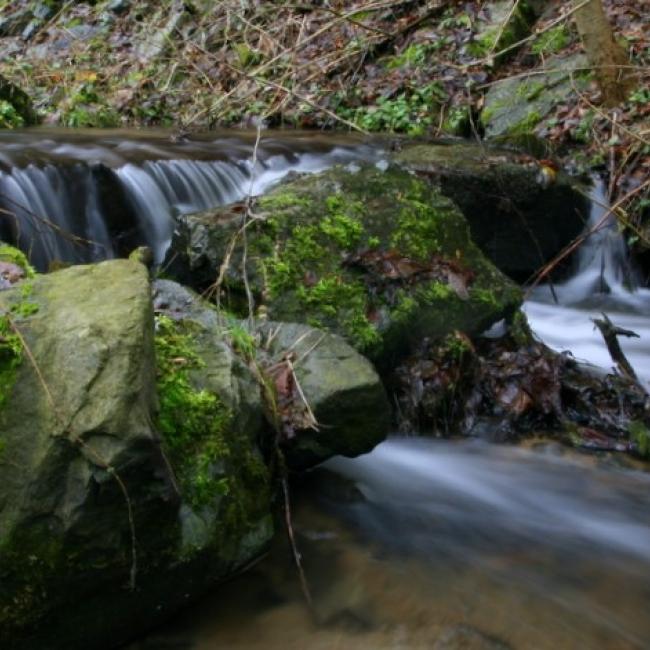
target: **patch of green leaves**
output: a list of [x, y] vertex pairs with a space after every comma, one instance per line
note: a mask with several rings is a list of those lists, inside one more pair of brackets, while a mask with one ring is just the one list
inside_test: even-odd
[[535, 40], [531, 47], [532, 53], [539, 56], [550, 55], [556, 53], [568, 46], [572, 40], [568, 28], [565, 24], [561, 24], [540, 34]]
[[11, 103], [5, 100], [0, 100], [0, 128], [6, 128], [10, 129], [24, 127], [24, 119], [22, 117]]
[[438, 113], [438, 108], [447, 101], [447, 95], [440, 83], [434, 81], [419, 88], [406, 89], [392, 98], [380, 98], [374, 106], [362, 106], [353, 109], [341, 106], [337, 111], [340, 116], [354, 122], [367, 131], [382, 131], [403, 132], [415, 135], [423, 134], [434, 122]]

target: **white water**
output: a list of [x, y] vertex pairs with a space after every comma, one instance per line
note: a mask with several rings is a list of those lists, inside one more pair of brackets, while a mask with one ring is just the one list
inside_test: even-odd
[[568, 350], [578, 359], [608, 370], [613, 366], [599, 331], [595, 327], [591, 319], [601, 318], [603, 311], [617, 326], [637, 332], [639, 338], [619, 337], [619, 342], [635, 371], [646, 387], [650, 388], [650, 289], [635, 287], [635, 274], [630, 267], [624, 240], [613, 217], [603, 219], [608, 207], [602, 184], [596, 183], [592, 193], [592, 209], [587, 229], [592, 229], [601, 223], [601, 228], [587, 239], [578, 250], [574, 273], [566, 282], [554, 285], [552, 290], [548, 285], [537, 287], [524, 307], [532, 328], [542, 341], [558, 351]]
[[577, 553], [596, 555], [608, 552], [619, 558], [630, 557], [642, 563], [650, 576], [650, 475], [642, 472], [607, 470], [586, 464], [583, 459], [479, 442], [449, 443], [418, 438], [390, 439], [369, 454], [356, 459], [337, 458], [326, 465], [357, 482], [367, 502], [382, 510], [382, 517], [361, 524], [384, 528], [382, 535], [390, 537], [394, 528], [410, 529], [405, 544], [425, 553], [434, 546], [438, 550], [454, 545], [472, 546], [475, 535], [482, 552], [502, 544], [527, 543], [557, 549], [566, 554]]

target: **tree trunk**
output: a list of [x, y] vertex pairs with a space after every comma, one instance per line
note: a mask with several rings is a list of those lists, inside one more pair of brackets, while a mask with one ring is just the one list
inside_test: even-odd
[[[604, 106], [614, 106], [625, 101], [629, 89], [631, 78], [629, 71], [625, 66], [629, 65], [628, 59], [623, 49], [615, 40], [601, 0], [590, 0], [574, 13], [576, 25], [585, 49], [586, 55], [590, 65], [594, 69], [595, 76], [603, 97]], [[572, 0], [574, 6], [579, 6], [585, 0]]]

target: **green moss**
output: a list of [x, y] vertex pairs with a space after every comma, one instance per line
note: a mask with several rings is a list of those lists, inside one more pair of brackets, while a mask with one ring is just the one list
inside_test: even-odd
[[24, 270], [26, 277], [32, 278], [36, 275], [34, 269], [30, 264], [26, 256], [19, 250], [15, 247], [0, 243], [0, 261], [12, 263]]
[[438, 281], [436, 281], [429, 284], [426, 290], [427, 297], [430, 301], [447, 300], [455, 296], [454, 290], [448, 285]]
[[538, 81], [534, 82], [528, 80], [523, 82], [517, 87], [516, 94], [518, 98], [527, 100], [528, 101], [532, 101], [538, 97], [547, 87], [545, 83]]
[[5, 406], [14, 384], [17, 370], [21, 363], [23, 358], [23, 347], [19, 336], [15, 333], [8, 314], [0, 315], [0, 413]]
[[635, 420], [630, 423], [628, 428], [631, 439], [636, 445], [638, 454], [645, 458], [650, 458], [650, 429], [642, 422], [638, 420]]
[[[270, 496], [268, 471], [252, 440], [243, 432], [239, 430], [231, 412], [216, 393], [194, 386], [193, 374], [201, 371], [204, 364], [198, 354], [194, 338], [197, 334], [191, 321], [179, 323], [160, 315], [157, 319], [155, 342], [157, 361], [157, 386], [160, 405], [158, 423], [165, 450], [179, 482], [183, 499], [197, 510], [220, 510], [218, 530], [213, 531], [213, 539], [222, 557], [230, 552], [234, 558], [238, 553], [237, 543], [258, 524], [257, 515], [266, 509]], [[230, 335], [240, 342], [244, 339], [231, 328]], [[184, 551], [191, 554], [193, 549], [189, 548]]]
[[561, 24], [541, 34], [536, 38], [531, 47], [532, 52], [537, 55], [550, 55], [558, 52], [570, 44], [571, 40], [571, 36], [567, 25]]
[[[325, 200], [326, 214], [316, 223], [295, 225], [282, 237], [276, 222], [271, 228], [278, 241], [273, 247], [273, 255], [269, 257], [259, 257], [272, 299], [281, 299], [286, 293], [292, 293], [297, 301], [297, 309], [308, 310], [310, 325], [325, 327], [337, 322], [351, 342], [362, 350], [377, 343], [380, 338], [366, 315], [369, 307], [366, 287], [359, 281], [352, 280], [331, 269], [332, 250], [336, 250], [339, 256], [354, 252], [367, 237], [361, 220], [365, 213], [365, 208], [361, 202], [350, 200], [340, 193], [328, 195]], [[272, 206], [279, 206], [280, 214], [274, 212], [277, 220], [285, 210], [293, 213], [310, 202], [289, 192], [261, 200], [262, 209], [268, 210]], [[307, 271], [317, 277], [312, 283], [304, 283], [304, 277]]]
[[532, 132], [539, 122], [541, 121], [542, 117], [537, 111], [533, 110], [528, 113], [521, 121], [514, 125], [509, 130], [509, 132], [514, 135], [521, 135]]
[[205, 390], [197, 390], [191, 385], [190, 374], [192, 369], [201, 368], [202, 362], [195, 351], [191, 334], [182, 331], [182, 327], [167, 317], [161, 316], [157, 321], [155, 344], [158, 370], [157, 385], [160, 404], [158, 427], [186, 498], [196, 507], [207, 505], [215, 499], [228, 493], [230, 488], [226, 479], [217, 470], [218, 466], [231, 453], [224, 437], [233, 416], [216, 395]]
[[309, 200], [299, 196], [293, 192], [279, 189], [272, 194], [263, 196], [259, 200], [259, 208], [265, 211], [280, 211], [289, 208], [293, 209], [298, 208], [308, 208], [312, 205]]
[[311, 315], [310, 324], [317, 327], [326, 327], [331, 323], [337, 320], [352, 345], [361, 350], [365, 350], [379, 343], [380, 337], [374, 326], [370, 323], [366, 315], [369, 308], [369, 304], [366, 287], [362, 282], [346, 281], [339, 275], [328, 275], [310, 287], [299, 287], [297, 294], [302, 304], [308, 309]]

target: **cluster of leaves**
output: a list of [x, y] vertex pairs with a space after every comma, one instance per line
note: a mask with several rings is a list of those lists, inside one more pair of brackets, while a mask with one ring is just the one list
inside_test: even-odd
[[12, 104], [5, 100], [0, 100], [0, 128], [19, 128], [24, 126], [24, 121], [21, 115], [16, 110]]

